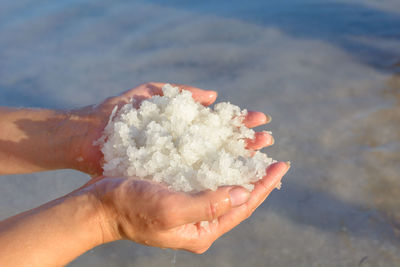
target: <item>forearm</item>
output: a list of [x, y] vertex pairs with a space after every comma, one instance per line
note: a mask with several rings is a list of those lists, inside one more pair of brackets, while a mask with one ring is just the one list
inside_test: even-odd
[[70, 195], [50, 202], [42, 206], [15, 216], [4, 221], [0, 222], [0, 266], [61, 266], [66, 264], [85, 252], [90, 249], [104, 242], [101, 223], [102, 223], [99, 209], [95, 197], [87, 193]]
[[80, 118], [67, 112], [44, 109], [21, 109], [0, 107], [0, 174], [14, 174], [68, 168], [76, 168], [79, 164], [80, 148], [78, 144], [80, 139], [86, 134], [87, 128], [84, 123], [79, 122]]

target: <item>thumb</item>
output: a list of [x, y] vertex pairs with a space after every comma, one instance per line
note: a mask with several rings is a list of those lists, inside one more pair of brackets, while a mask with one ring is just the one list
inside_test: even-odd
[[207, 190], [193, 195], [188, 195], [187, 199], [181, 202], [180, 209], [178, 209], [180, 214], [176, 217], [183, 219], [182, 224], [204, 221], [211, 221], [219, 217], [228, 212], [231, 208], [239, 206], [247, 202], [250, 196], [250, 192], [244, 188], [239, 186], [226, 186], [218, 188], [216, 191]]

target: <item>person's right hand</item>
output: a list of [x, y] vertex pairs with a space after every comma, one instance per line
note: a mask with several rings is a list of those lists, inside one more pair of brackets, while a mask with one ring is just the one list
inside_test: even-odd
[[[257, 182], [254, 189], [251, 193], [239, 186], [227, 186], [221, 187], [214, 191], [209, 190], [194, 194], [175, 192], [162, 185], [145, 180], [140, 180], [124, 178], [104, 178], [100, 177], [91, 181], [84, 188], [92, 192], [97, 196], [100, 213], [102, 234], [104, 243], [122, 239], [128, 239], [141, 244], [158, 247], [187, 250], [196, 253], [204, 253], [216, 239], [236, 226], [251, 215], [277, 185], [290, 166], [282, 161], [269, 166], [265, 177]], [[204, 225], [202, 221], [209, 221]]]
[[[97, 177], [102, 174], [103, 155], [99, 146], [94, 146], [93, 143], [100, 138], [107, 123], [114, 107], [120, 107], [128, 103], [131, 103], [131, 99], [135, 99], [137, 106], [142, 101], [156, 95], [162, 95], [162, 88], [166, 83], [151, 82], [142, 84], [119, 95], [108, 98], [99, 104], [74, 110], [67, 112], [69, 115], [68, 132], [72, 132], [75, 137], [71, 138], [70, 151], [70, 155], [66, 158], [71, 158], [75, 165], [71, 167]], [[173, 84], [183, 90], [187, 90], [191, 92], [194, 100], [205, 106], [211, 105], [217, 99], [217, 92], [202, 89], [187, 85]], [[261, 112], [254, 111], [249, 111], [243, 123], [249, 128], [261, 125], [269, 122], [270, 118]], [[249, 140], [247, 148], [255, 150], [274, 143], [272, 136], [265, 132], [256, 133], [255, 140]]]

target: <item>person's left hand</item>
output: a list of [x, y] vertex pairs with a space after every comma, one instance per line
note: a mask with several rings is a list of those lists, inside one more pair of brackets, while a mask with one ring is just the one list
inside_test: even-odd
[[280, 184], [280, 180], [290, 167], [287, 163], [279, 162], [271, 165], [267, 170], [266, 176], [254, 184], [255, 188], [251, 193], [239, 186], [223, 186], [214, 191], [209, 190], [194, 194], [175, 192], [160, 184], [145, 180], [126, 178], [107, 178], [101, 177], [93, 179], [83, 188], [88, 191], [93, 193], [99, 201], [95, 205], [100, 212], [99, 219], [102, 239], [103, 243], [126, 239], [145, 245], [167, 248], [181, 249], [196, 253], [203, 253], [211, 246], [214, 241], [250, 216], [259, 205], [265, 200], [272, 190]]
[[[77, 122], [76, 124], [72, 123], [71, 132], [76, 128], [85, 128], [78, 131], [85, 133], [73, 138], [71, 148], [69, 152], [69, 156], [74, 164], [73, 168], [84, 172], [94, 176], [98, 176], [102, 174], [103, 155], [99, 147], [92, 144], [102, 136], [102, 133], [109, 120], [110, 115], [115, 106], [120, 107], [130, 102], [132, 98], [138, 103], [155, 95], [162, 95], [162, 88], [165, 83], [159, 83], [151, 82], [140, 85], [117, 96], [108, 98], [99, 104], [86, 107], [68, 112], [71, 122]], [[190, 91], [195, 101], [207, 106], [212, 104], [217, 99], [217, 92], [205, 90], [186, 85], [179, 85], [173, 84], [181, 89]], [[247, 149], [259, 149], [274, 142], [272, 136], [265, 132], [256, 133], [255, 140], [248, 140]], [[261, 112], [249, 111], [247, 116], [244, 120], [246, 127], [255, 127], [269, 122], [270, 118]]]

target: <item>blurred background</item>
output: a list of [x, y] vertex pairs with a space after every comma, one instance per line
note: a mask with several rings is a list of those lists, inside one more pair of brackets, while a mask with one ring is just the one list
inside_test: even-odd
[[[358, 0], [182, 1], [67, 0], [63, 1], [37, 0], [0, 0], [0, 105], [23, 107], [72, 108], [95, 103], [146, 81], [185, 83], [219, 92], [219, 101], [229, 101], [244, 108], [262, 111], [272, 116], [272, 122], [264, 129], [272, 131], [276, 141], [274, 146], [263, 151], [277, 160], [290, 160], [293, 166], [283, 181], [282, 190], [273, 192], [253, 216], [220, 239], [202, 256], [179, 251], [174, 266], [400, 266], [400, 75], [400, 0]], [[70, 192], [87, 181], [89, 176], [73, 171], [61, 171], [0, 177], [0, 220]], [[95, 248], [75, 260], [69, 266], [173, 266], [174, 252], [121, 241]]]

